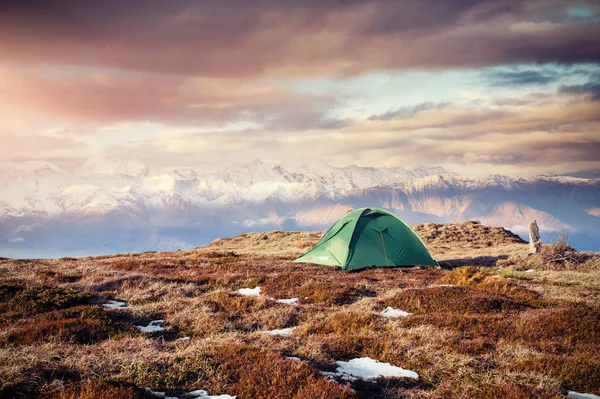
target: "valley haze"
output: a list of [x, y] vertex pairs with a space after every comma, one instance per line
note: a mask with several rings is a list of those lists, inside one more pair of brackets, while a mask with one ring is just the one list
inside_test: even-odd
[[290, 230], [324, 230], [351, 208], [380, 207], [391, 211], [408, 223], [432, 222], [437, 223], [478, 220], [484, 224], [503, 227], [527, 239], [527, 224], [536, 218], [545, 242], [552, 241], [562, 232], [580, 250], [600, 251], [600, 212], [597, 201], [600, 196], [600, 179], [542, 175], [528, 178], [516, 178], [500, 175], [471, 177], [463, 176], [440, 167], [423, 167], [415, 169], [353, 166], [335, 167], [315, 158], [299, 163], [266, 164], [258, 160], [249, 163], [201, 169], [185, 167], [151, 167], [139, 161], [88, 163], [76, 170], [69, 172], [51, 163], [38, 161], [0, 163], [0, 257], [45, 257], [82, 256], [155, 250], [172, 250], [198, 247], [221, 237], [227, 237], [251, 231]]

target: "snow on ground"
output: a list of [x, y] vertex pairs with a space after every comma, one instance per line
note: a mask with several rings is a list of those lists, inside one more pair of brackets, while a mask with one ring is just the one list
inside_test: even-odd
[[170, 399], [178, 399], [180, 398], [174, 397], [166, 396], [165, 392], [154, 391], [149, 388], [145, 388], [147, 392], [148, 392], [153, 395], [161, 398]]
[[535, 271], [533, 269], [529, 269], [524, 271], [526, 272], [524, 273], [531, 273]]
[[185, 337], [177, 338], [177, 341], [183, 341], [190, 340], [190, 337], [188, 336]]
[[302, 361], [299, 357], [291, 356], [285, 356], [285, 358], [290, 360], [300, 362]]
[[573, 391], [568, 391], [567, 398], [570, 399], [600, 399], [600, 396], [592, 394], [584, 393], [580, 393]]
[[385, 317], [392, 318], [406, 317], [413, 314], [402, 310], [391, 308], [393, 307], [388, 307], [383, 311], [382, 310], [381, 315]]
[[299, 298], [291, 298], [289, 299], [277, 299], [276, 302], [278, 303], [296, 305], [297, 303]]
[[[201, 399], [236, 399], [236, 396], [232, 396], [224, 394], [222, 395], [210, 395], [207, 391], [203, 390], [194, 390], [183, 395], [186, 397], [191, 397]], [[179, 399], [178, 397], [174, 397], [166, 396], [165, 392], [154, 391], [149, 388], [145, 388], [147, 392], [157, 397], [168, 399]]]
[[147, 326], [136, 326], [136, 328], [143, 332], [146, 332], [150, 333], [154, 332], [163, 331], [165, 328], [161, 325], [164, 324], [164, 320], [155, 320], [150, 322]]
[[109, 300], [107, 303], [102, 305], [103, 307], [110, 308], [123, 308], [127, 306], [125, 302], [122, 302], [113, 300]]
[[198, 390], [187, 393], [186, 396], [190, 396], [201, 399], [234, 399], [237, 397], [224, 394], [222, 395], [212, 395], [211, 397], [207, 391], [203, 390]]
[[248, 288], [244, 288], [240, 289], [237, 291], [240, 295], [247, 296], [259, 296], [261, 291], [261, 288], [257, 286], [258, 287], [252, 288], [254, 289]]
[[293, 331], [298, 327], [288, 327], [290, 328], [278, 329], [267, 331], [265, 331], [266, 334], [275, 335], [287, 336], [292, 335]]
[[324, 375], [326, 375], [332, 378], [340, 378], [345, 380], [354, 381], [359, 378], [367, 380], [371, 379], [375, 379], [379, 377], [401, 377], [418, 379], [419, 377], [417, 373], [413, 371], [404, 369], [400, 367], [394, 366], [389, 363], [385, 363], [366, 357], [361, 358], [355, 358], [347, 362], [341, 361], [335, 361], [338, 366], [335, 372], [320, 372]]

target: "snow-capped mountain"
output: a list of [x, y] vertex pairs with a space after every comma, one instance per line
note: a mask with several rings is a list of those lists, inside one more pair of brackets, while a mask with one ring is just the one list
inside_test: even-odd
[[208, 170], [173, 167], [151, 168], [138, 161], [113, 162], [105, 161], [89, 161], [73, 173], [46, 162], [0, 163], [0, 256], [21, 256], [98, 253], [150, 249], [170, 249], [197, 246], [215, 238], [250, 230], [271, 229], [322, 229], [344, 214], [348, 208], [375, 206], [390, 209], [409, 223], [428, 221], [454, 221], [478, 219], [487, 224], [500, 225], [523, 234], [530, 219], [536, 218], [545, 232], [564, 231], [570, 235], [574, 244], [598, 251], [600, 232], [599, 213], [592, 211], [600, 206], [600, 179], [547, 176], [517, 179], [499, 175], [480, 177], [459, 176], [440, 167], [413, 169], [363, 167], [359, 166], [335, 167], [315, 159], [298, 164], [268, 165], [256, 160], [248, 164], [223, 166]]

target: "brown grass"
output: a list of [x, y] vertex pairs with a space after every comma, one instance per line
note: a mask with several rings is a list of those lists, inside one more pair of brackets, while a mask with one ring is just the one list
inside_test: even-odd
[[[541, 256], [527, 256], [528, 245], [504, 230], [470, 222], [450, 225], [426, 224], [414, 226], [436, 257], [454, 268], [449, 272], [434, 268], [401, 268], [365, 270], [359, 273], [345, 273], [327, 266], [292, 264], [291, 260], [317, 242], [322, 233], [277, 232], [248, 234], [214, 242], [205, 248], [173, 252], [153, 252], [89, 258], [45, 260], [0, 260], [0, 397], [103, 398], [107, 397], [148, 398], [145, 386], [178, 397], [191, 390], [204, 389], [214, 395], [226, 393], [241, 398], [267, 397], [272, 398], [559, 398], [567, 389], [600, 394], [599, 362], [600, 344], [600, 255], [577, 253], [579, 263], [547, 261]], [[320, 375], [319, 370], [334, 370], [335, 361], [366, 356], [419, 372], [420, 380], [390, 379], [351, 382], [351, 390]], [[133, 327], [160, 318], [165, 320], [166, 332], [144, 335]], [[387, 306], [415, 313], [407, 318], [388, 319], [379, 314]], [[98, 306], [110, 298], [128, 302], [125, 309], [108, 310]], [[261, 286], [260, 297], [245, 297], [234, 293], [238, 288]], [[271, 336], [264, 331], [297, 326], [292, 336]], [[298, 305], [279, 304], [274, 299], [300, 297]], [[299, 356], [304, 362], [295, 362], [283, 356]]]
[[93, 306], [79, 306], [65, 310], [53, 311], [28, 320], [21, 325], [17, 324], [14, 328], [0, 334], [0, 345], [34, 345], [55, 340], [67, 342], [74, 344], [92, 344], [127, 333], [134, 334], [135, 330], [133, 324], [129, 322], [113, 320], [108, 312]]
[[392, 297], [381, 302], [383, 306], [390, 306], [414, 313], [418, 314], [423, 313], [435, 313], [439, 312], [465, 314], [492, 313], [524, 310], [527, 308], [524, 304], [514, 300], [510, 296], [497, 294], [493, 291], [478, 289], [467, 287], [433, 287], [425, 289], [416, 289], [406, 290]]
[[49, 399], [113, 399], [117, 398], [130, 399], [147, 399], [156, 398], [156, 396], [143, 389], [141, 389], [132, 384], [108, 380], [101, 380], [89, 380], [66, 390], [53, 395], [49, 395]]
[[7, 317], [25, 316], [57, 309], [62, 309], [81, 304], [89, 303], [90, 299], [90, 293], [78, 291], [69, 288], [65, 288], [40, 285], [25, 286], [11, 283], [0, 284], [0, 298], [2, 301], [0, 304], [0, 311]]

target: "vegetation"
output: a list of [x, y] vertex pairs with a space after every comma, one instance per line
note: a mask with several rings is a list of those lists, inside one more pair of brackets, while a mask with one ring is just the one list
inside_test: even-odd
[[[273, 232], [248, 234], [214, 242], [206, 247], [186, 251], [48, 260], [0, 260], [0, 398], [45, 397], [65, 399], [140, 398], [155, 397], [146, 388], [183, 398], [186, 392], [198, 389], [245, 398], [564, 398], [567, 390], [600, 394], [600, 259], [597, 254], [575, 252], [565, 241], [545, 246], [540, 255], [528, 256], [528, 245], [505, 230], [468, 222], [451, 225], [425, 224], [414, 226], [447, 271], [439, 268], [400, 268], [364, 270], [358, 273], [345, 273], [329, 267], [297, 264], [290, 261], [318, 241], [320, 233]], [[383, 378], [373, 381], [333, 382], [319, 372], [335, 370], [335, 361], [367, 356], [418, 372], [420, 379]], [[134, 327], [161, 318], [166, 330], [147, 334]], [[413, 313], [405, 318], [385, 318], [381, 313], [387, 306]], [[236, 290], [261, 286], [261, 296], [240, 296]], [[291, 336], [270, 335], [266, 331], [297, 326]], [[125, 301], [126, 307], [113, 309], [101, 306], [109, 300]], [[276, 299], [298, 298], [297, 304], [278, 303]]]

